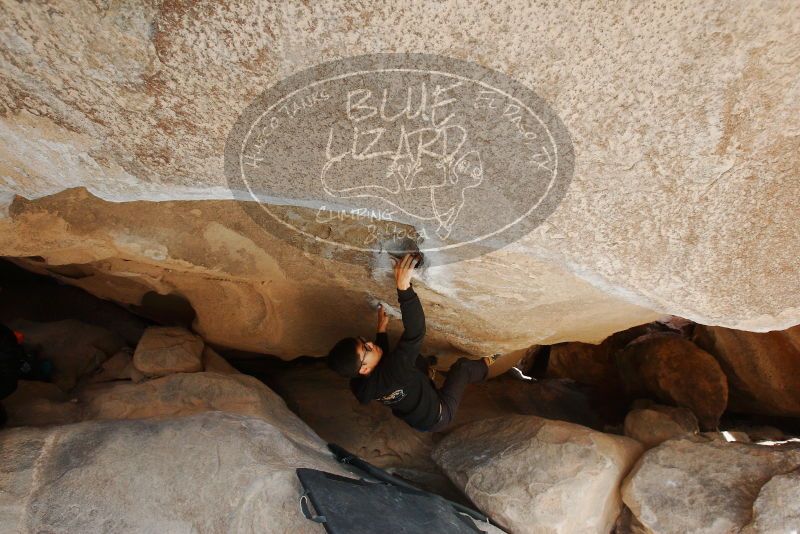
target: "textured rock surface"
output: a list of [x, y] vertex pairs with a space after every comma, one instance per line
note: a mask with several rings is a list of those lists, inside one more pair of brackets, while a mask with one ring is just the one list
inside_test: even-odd
[[636, 338], [647, 333], [659, 330], [657, 323], [652, 323], [635, 327], [613, 334], [597, 345], [575, 342], [553, 345], [550, 349], [550, 355], [547, 370], [547, 375], [555, 378], [568, 378], [583, 384], [591, 385], [608, 392], [617, 393], [621, 385], [615, 361], [615, 354]]
[[533, 415], [544, 418], [565, 421], [597, 429], [603, 429], [608, 415], [609, 409], [604, 395], [566, 379], [544, 379], [533, 382], [525, 382], [513, 379], [509, 374], [501, 378], [492, 380], [487, 383], [472, 387], [468, 392], [454, 421], [453, 427], [483, 418], [506, 414], [510, 412], [525, 415]]
[[4, 468], [0, 474], [0, 530], [6, 532], [175, 532], [244, 533], [323, 532], [321, 526], [304, 519], [297, 504], [301, 489], [294, 468], [309, 467], [346, 475], [313, 433], [306, 431], [312, 439], [298, 441], [285, 433], [281, 422], [218, 412], [212, 412], [179, 419], [89, 422], [43, 429], [11, 429], [0, 432], [0, 452]]
[[750, 522], [753, 512], [753, 504], [762, 488], [773, 476], [793, 470], [800, 466], [800, 450], [708, 440], [703, 438], [685, 439], [667, 441], [645, 453], [625, 481], [622, 490], [623, 500], [642, 524], [655, 533], [679, 533], [694, 532], [707, 534], [736, 532]]
[[472, 423], [458, 428], [439, 443], [433, 454], [434, 459], [475, 504], [506, 528], [513, 532], [547, 532], [562, 533], [587, 532], [609, 532], [620, 511], [619, 484], [641, 453], [641, 446], [628, 438], [604, 434], [577, 425], [530, 416], [509, 416]]
[[84, 420], [157, 418], [186, 416], [208, 411], [221, 411], [256, 417], [281, 425], [283, 431], [298, 442], [307, 441], [315, 435], [287, 407], [283, 399], [254, 377], [241, 374], [231, 368], [224, 373], [215, 372], [177, 373], [136, 383], [126, 380], [88, 382], [75, 388], [72, 396], [67, 396], [55, 385], [43, 382], [21, 381], [17, 391], [2, 402], [9, 413], [9, 426], [37, 426], [51, 424], [65, 424]]
[[623, 505], [622, 511], [617, 519], [613, 533], [616, 534], [653, 534], [643, 526], [633, 514], [627, 506]]
[[728, 389], [726, 378], [716, 360], [710, 355], [685, 338], [673, 333], [651, 333], [636, 339], [615, 356], [622, 381], [629, 393], [635, 396], [651, 395], [664, 402], [688, 408], [695, 414], [704, 430], [717, 428], [719, 420], [727, 405]]
[[[312, 255], [299, 255], [297, 249], [256, 228], [244, 212], [232, 202], [108, 203], [74, 190], [33, 202], [17, 201], [12, 208], [13, 219], [0, 219], [0, 252], [15, 256], [43, 255], [49, 263], [72, 265], [73, 277], [64, 276], [46, 264], [28, 258], [17, 262], [24, 267], [82, 288], [95, 295], [129, 305], [141, 305], [144, 294], [178, 294], [187, 299], [198, 315], [191, 328], [210, 343], [291, 358], [302, 355], [324, 355], [342, 336], [354, 333], [370, 334], [374, 328], [374, 302], [380, 299], [393, 307], [386, 311], [399, 317], [390, 263], [385, 255], [364, 266], [342, 263]], [[528, 347], [533, 342], [551, 343], [571, 339], [598, 342], [613, 332], [657, 318], [660, 314], [620, 300], [551, 264], [506, 249], [483, 258], [439, 268], [421, 269], [414, 284], [425, 305], [428, 321], [427, 350], [456, 355], [502, 353]], [[533, 284], [528, 273], [537, 273]], [[48, 236], [37, 244], [37, 236]]]
[[141, 381], [145, 376], [133, 366], [132, 358], [133, 350], [127, 347], [125, 347], [105, 361], [95, 373], [87, 377], [87, 382], [93, 383], [120, 380], [131, 380], [135, 382]]
[[224, 374], [235, 374], [239, 372], [215, 351], [210, 346], [205, 346], [202, 353], [203, 363], [203, 370], [207, 372], [212, 372]]
[[10, 327], [23, 333], [25, 338], [24, 344], [27, 350], [53, 362], [53, 383], [66, 392], [75, 386], [80, 376], [91, 373], [124, 346], [124, 341], [119, 335], [104, 328], [70, 319], [44, 323], [21, 320], [10, 322]]
[[693, 340], [705, 350], [715, 356], [728, 379], [730, 409], [737, 412], [800, 417], [800, 326], [781, 331], [762, 333], [754, 333], [697, 325]]
[[732, 430], [747, 435], [753, 442], [766, 441], [773, 441], [771, 442], [783, 441], [791, 437], [782, 430], [773, 426], [763, 425], [740, 425], [742, 424], [734, 426]]
[[42, 323], [71, 319], [105, 328], [121, 336], [128, 345], [135, 346], [142, 334], [146, 325], [142, 319], [112, 302], [100, 299], [79, 288], [64, 284], [52, 279], [46, 279], [46, 284], [40, 276], [22, 269], [10, 262], [2, 261], [0, 265], [0, 280], [2, 280], [2, 299], [0, 299], [0, 321], [7, 324], [11, 321], [21, 319]]
[[[546, 223], [514, 246], [472, 262], [429, 272], [421, 287], [425, 297], [442, 305], [429, 315], [443, 345], [474, 353], [505, 352], [531, 345], [569, 340], [598, 342], [610, 333], [668, 312], [704, 323], [759, 330], [785, 328], [800, 322], [797, 286], [798, 157], [797, 19], [799, 6], [793, 2], [754, 3], [723, 11], [712, 1], [612, 7], [600, 2], [541, 5], [520, 1], [491, 4], [413, 4], [364, 7], [346, 2], [324, 1], [303, 5], [250, 2], [205, 7], [131, 2], [113, 5], [4, 3], [0, 15], [2, 82], [0, 88], [0, 173], [4, 197], [39, 198], [78, 185], [115, 204], [68, 200], [69, 195], [33, 204], [18, 200], [0, 226], [0, 254], [43, 257], [52, 265], [76, 265], [87, 274], [64, 278], [110, 298], [137, 303], [146, 291], [181, 292], [198, 308], [197, 330], [214, 343], [293, 356], [291, 347], [319, 355], [340, 330], [359, 328], [366, 297], [381, 297], [384, 273], [367, 262], [347, 269], [322, 258], [306, 258], [263, 235], [230, 203], [202, 200], [230, 198], [221, 164], [225, 139], [240, 112], [266, 88], [290, 74], [323, 61], [372, 52], [423, 50], [491, 66], [532, 88], [555, 110], [570, 131], [575, 151], [575, 173], [567, 197]], [[309, 308], [310, 299], [327, 312], [288, 324], [278, 319]], [[153, 205], [130, 200], [196, 200]], [[334, 325], [318, 315], [338, 317]]]
[[742, 531], [747, 534], [774, 532], [788, 532], [796, 531], [800, 525], [800, 469], [789, 473], [776, 475], [762, 487], [753, 506], [753, 521]]
[[176, 327], [149, 327], [145, 331], [135, 350], [133, 357], [133, 365], [139, 371], [148, 376], [162, 376], [174, 373], [188, 373], [201, 371], [203, 367], [202, 355], [204, 347], [203, 339], [182, 328]]
[[744, 443], [752, 443], [749, 435], [743, 432], [734, 430], [727, 430], [719, 432], [715, 431], [703, 432], [699, 434], [706, 439], [723, 443], [733, 442]]
[[20, 380], [16, 391], [1, 401], [8, 415], [7, 426], [38, 426], [56, 424], [64, 424], [81, 421], [81, 410], [77, 403], [70, 402], [70, 398], [56, 385], [44, 382]]
[[200, 412], [216, 410], [264, 418], [268, 420], [289, 419], [293, 417], [281, 398], [255, 378], [240, 374], [201, 373], [178, 373], [136, 384], [121, 382], [90, 385], [80, 391], [78, 397], [83, 407], [85, 419], [128, 419], [188, 415]]
[[550, 349], [550, 357], [547, 371], [548, 377], [559, 378], [569, 378], [581, 383], [606, 388], [613, 390], [619, 388], [620, 384], [613, 357], [613, 353], [605, 341], [599, 345], [574, 342], [553, 345]]
[[648, 449], [670, 439], [688, 434], [697, 434], [699, 430], [697, 419], [691, 411], [685, 408], [656, 405], [652, 405], [647, 407], [631, 410], [626, 416], [624, 423], [624, 429], [625, 435], [640, 442]]

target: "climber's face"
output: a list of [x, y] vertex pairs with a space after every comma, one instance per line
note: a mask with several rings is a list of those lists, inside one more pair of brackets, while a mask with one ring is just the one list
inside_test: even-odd
[[359, 374], [362, 375], [369, 375], [378, 364], [383, 354], [382, 349], [374, 343], [370, 342], [360, 336], [358, 339], [358, 345], [356, 350], [360, 361]]

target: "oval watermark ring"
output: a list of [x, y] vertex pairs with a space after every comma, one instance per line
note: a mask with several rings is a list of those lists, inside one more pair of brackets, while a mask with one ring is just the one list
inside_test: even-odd
[[426, 265], [443, 264], [474, 257], [502, 247], [531, 232], [553, 212], [565, 195], [572, 176], [574, 156], [569, 132], [551, 108], [529, 88], [501, 73], [466, 61], [426, 54], [370, 54], [321, 64], [294, 74], [268, 89], [244, 110], [229, 134], [225, 150], [225, 174], [232, 192], [252, 219], [273, 234], [306, 251], [342, 260], [363, 262], [365, 254], [419, 250], [426, 255]]

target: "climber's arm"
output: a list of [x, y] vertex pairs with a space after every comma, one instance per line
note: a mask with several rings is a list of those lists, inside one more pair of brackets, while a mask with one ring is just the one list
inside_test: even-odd
[[417, 263], [418, 259], [409, 254], [395, 264], [395, 274], [398, 298], [400, 305], [404, 331], [391, 358], [397, 360], [394, 364], [401, 364], [410, 368], [414, 367], [416, 358], [420, 352], [423, 340], [426, 332], [425, 317], [421, 302], [411, 286], [411, 276]]

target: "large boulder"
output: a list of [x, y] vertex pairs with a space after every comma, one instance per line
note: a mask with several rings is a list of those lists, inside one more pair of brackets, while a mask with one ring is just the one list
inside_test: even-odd
[[554, 345], [550, 348], [550, 356], [547, 371], [547, 376], [553, 378], [569, 378], [583, 384], [592, 385], [612, 391], [619, 389], [619, 379], [613, 359], [613, 353], [607, 341], [598, 345], [576, 342], [563, 343]]
[[737, 532], [751, 522], [753, 506], [763, 486], [775, 476], [800, 467], [800, 448], [782, 448], [706, 439], [702, 437], [669, 440], [645, 453], [625, 481], [622, 488], [623, 500], [639, 521], [655, 534], [683, 534], [687, 532], [709, 534]]
[[610, 336], [597, 345], [578, 342], [572, 342], [556, 344], [550, 347], [549, 359], [547, 369], [547, 376], [554, 378], [568, 378], [580, 383], [593, 386], [605, 392], [612, 393], [618, 393], [620, 388], [620, 380], [615, 361], [615, 354], [633, 340], [645, 334], [660, 330], [657, 322], [633, 327]]
[[727, 407], [728, 389], [726, 378], [715, 358], [680, 335], [672, 333], [651, 333], [637, 338], [616, 355], [617, 366], [624, 384], [630, 394], [637, 397], [652, 396], [663, 402], [688, 408], [695, 414], [704, 430], [717, 428], [720, 417]]
[[342, 475], [348, 475], [326, 450], [324, 443], [308, 431], [312, 439], [299, 442], [286, 432], [280, 422], [220, 412], [210, 412], [182, 418], [154, 420], [94, 421], [42, 429], [20, 428], [0, 432], [0, 452], [3, 467], [0, 477], [0, 532], [111, 532], [302, 533], [323, 532], [322, 527], [304, 518], [297, 503], [302, 490], [294, 470], [299, 467], [318, 469]]
[[2, 400], [2, 404], [6, 411], [8, 416], [7, 426], [37, 426], [74, 423], [81, 420], [82, 416], [79, 404], [75, 402], [55, 384], [38, 381], [20, 380], [14, 393]]
[[[183, 416], [208, 411], [222, 411], [257, 417], [280, 424], [285, 433], [291, 432], [293, 436], [302, 436], [309, 429], [287, 407], [283, 399], [256, 378], [241, 374], [223, 374], [211, 372], [179, 373], [138, 383], [116, 382], [87, 385], [78, 392], [78, 398], [82, 406], [84, 419], [130, 419]], [[294, 438], [300, 441], [308, 436]]]
[[202, 338], [180, 327], [148, 327], [137, 345], [133, 357], [133, 364], [136, 369], [148, 376], [162, 376], [174, 373], [189, 373], [203, 370], [202, 356], [204, 345]]
[[132, 357], [134, 351], [126, 346], [107, 360], [92, 374], [86, 377], [86, 383], [93, 383], [123, 380], [131, 380], [135, 382], [139, 382], [145, 378], [144, 374], [134, 367]]
[[626, 415], [624, 423], [624, 434], [641, 443], [649, 449], [669, 439], [699, 432], [698, 420], [692, 412], [685, 408], [667, 406], [651, 404], [651, 405], [633, 409]]
[[695, 330], [693, 341], [715, 357], [727, 376], [729, 388], [729, 406], [732, 411], [755, 414], [798, 417], [800, 413], [800, 325], [781, 331], [758, 333], [735, 330], [726, 328], [698, 325]]
[[437, 463], [477, 506], [505, 528], [513, 532], [549, 532], [554, 533], [609, 532], [620, 512], [619, 484], [642, 452], [642, 446], [628, 438], [600, 433], [578, 425], [530, 416], [515, 415], [479, 421], [462, 426], [447, 435], [436, 447], [433, 456]]
[[54, 368], [52, 381], [65, 392], [71, 390], [78, 382], [81, 376], [94, 372], [109, 358], [125, 346], [123, 338], [111, 331], [101, 327], [71, 319], [40, 323], [24, 320], [12, 321], [9, 326], [23, 333], [25, 346], [28, 351], [35, 353], [38, 357], [51, 360]]
[[745, 534], [768, 533], [785, 533], [796, 532], [800, 526], [800, 468], [791, 472], [783, 474], [777, 474], [762, 487], [753, 506], [753, 521], [741, 532]]
[[[389, 267], [368, 253], [349, 265], [299, 251], [255, 226], [232, 199], [247, 193], [226, 183], [223, 154], [227, 137], [243, 108], [288, 75], [330, 60], [390, 50], [420, 50], [492, 67], [535, 91], [563, 121], [573, 143], [574, 171], [567, 195], [545, 222], [517, 242], [482, 259], [427, 269], [418, 285], [429, 307], [431, 343], [480, 355], [572, 340], [596, 343], [616, 331], [670, 313], [708, 324], [764, 331], [800, 323], [794, 270], [799, 242], [796, 169], [800, 166], [796, 132], [799, 118], [795, 79], [797, 2], [753, 2], [726, 11], [710, 0], [666, 7], [660, 3], [617, 4], [596, 0], [571, 4], [515, 1], [458, 6], [409, 1], [397, 12], [378, 2], [355, 14], [349, 4], [321, 0], [298, 9], [265, 8], [262, 3], [176, 4], [135, 1], [59, 3], [57, 17], [46, 2], [4, 2], [0, 14], [0, 43], [4, 50], [0, 96], [0, 170], [3, 204], [12, 203], [0, 225], [0, 255], [42, 258], [59, 279], [115, 301], [138, 305], [145, 293], [181, 293], [197, 311], [195, 330], [211, 343], [292, 357], [302, 354], [322, 355], [343, 333], [372, 327], [368, 298], [392, 299]], [[319, 184], [320, 167], [299, 163], [326, 151], [301, 130], [290, 133], [297, 150], [279, 164]], [[479, 149], [501, 154], [510, 166], [528, 147], [501, 144], [485, 122], [467, 132]], [[275, 198], [302, 221], [314, 221], [318, 207], [331, 200], [321, 192], [301, 198]], [[379, 96], [382, 83], [366, 78], [364, 86]], [[329, 225], [343, 231], [354, 223], [335, 221]]]
[[240, 372], [235, 368], [213, 349], [209, 346], [205, 346], [202, 353], [203, 366], [203, 370], [207, 372], [214, 372], [224, 374], [236, 374]]

